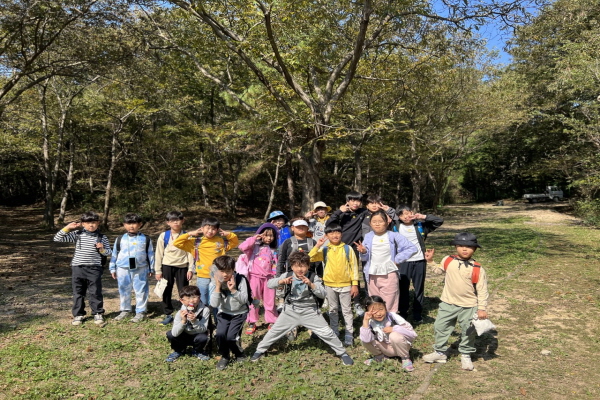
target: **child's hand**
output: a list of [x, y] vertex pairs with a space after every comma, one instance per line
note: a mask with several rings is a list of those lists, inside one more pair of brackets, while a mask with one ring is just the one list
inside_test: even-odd
[[393, 328], [390, 326], [391, 327], [387, 327], [383, 328], [383, 332], [387, 334], [391, 334], [389, 333], [393, 332]]
[[104, 245], [100, 242], [98, 243], [96, 243], [95, 247], [98, 249], [104, 249]]
[[191, 281], [192, 277], [193, 277], [193, 273], [192, 271], [188, 271], [186, 275], [187, 281]]
[[322, 237], [316, 242], [315, 247], [319, 248], [320, 247], [327, 241], [327, 238], [326, 237]]
[[203, 229], [199, 228], [193, 231], [188, 232], [190, 236], [192, 236], [197, 237], [202, 235], [202, 230]]
[[117, 277], [116, 272], [111, 272], [111, 275], [113, 279], [116, 279]]
[[373, 313], [369, 311], [368, 311], [364, 313], [363, 322], [363, 327], [368, 327], [369, 321], [370, 320], [373, 318]]
[[348, 204], [348, 203], [345, 204], [339, 207], [340, 211], [344, 212], [344, 213], [349, 211], [350, 209], [349, 205]]
[[223, 237], [226, 237], [230, 235], [230, 232], [228, 231], [224, 231], [226, 230], [219, 229], [219, 235]]
[[75, 222], [75, 221], [66, 225], [65, 228], [69, 230], [73, 230], [78, 228], [78, 227], [82, 225], [78, 222]]
[[232, 294], [236, 292], [237, 291], [236, 286], [235, 280], [235, 276], [233, 273], [231, 277], [227, 282], [227, 286], [229, 290]]
[[308, 219], [309, 219], [313, 217], [314, 215], [313, 211], [309, 211], [303, 216]]
[[387, 205], [384, 205], [384, 204], [380, 202], [379, 205], [384, 211], [387, 211], [391, 208]]
[[414, 214], [414, 219], [420, 220], [424, 220], [426, 217], [426, 215], [418, 213]]
[[307, 276], [303, 276], [299, 278], [303, 283], [307, 284], [311, 289], [314, 289], [314, 285]]
[[352, 284], [350, 293], [352, 298], [354, 298], [359, 295], [359, 290], [357, 285], [353, 285]]
[[483, 320], [488, 318], [487, 313], [485, 310], [478, 310], [477, 313], [478, 319]]
[[433, 256], [434, 258], [435, 249], [433, 248], [429, 249], [426, 249], [425, 255], [425, 259], [427, 262], [428, 263], [434, 263]]
[[279, 280], [278, 284], [281, 285], [286, 285], [291, 284], [293, 278], [294, 277], [290, 276], [289, 277], [282, 279]]
[[184, 324], [186, 323], [188, 319], [187, 318], [187, 314], [188, 314], [187, 310], [180, 310], [180, 314], [182, 321], [183, 325]]
[[155, 276], [156, 280], [159, 281], [162, 279], [162, 273], [156, 273]]
[[354, 246], [355, 245], [357, 250], [362, 254], [366, 254], [367, 252], [367, 250], [365, 246], [361, 244], [363, 243], [359, 241], [360, 242], [354, 242]]
[[263, 238], [262, 234], [257, 234], [254, 236], [256, 241], [264, 239]]

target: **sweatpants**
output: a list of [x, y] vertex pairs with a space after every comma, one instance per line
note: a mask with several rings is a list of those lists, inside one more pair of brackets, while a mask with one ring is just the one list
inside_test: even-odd
[[273, 326], [267, 333], [257, 347], [256, 352], [263, 353], [267, 351], [274, 343], [283, 337], [291, 330], [301, 325], [311, 330], [315, 334], [324, 342], [329, 345], [336, 354], [340, 356], [347, 353], [342, 343], [333, 331], [316, 306], [311, 308], [300, 307], [296, 307], [292, 304], [285, 304], [282, 312]]
[[215, 335], [219, 353], [224, 359], [230, 359], [232, 354], [237, 358], [244, 357], [244, 355], [240, 340], [242, 328], [248, 313], [244, 313], [236, 315], [221, 313], [217, 313], [217, 326], [216, 335]]
[[424, 305], [424, 291], [426, 272], [426, 260], [404, 262], [400, 264], [400, 282], [399, 309], [399, 313], [405, 320], [408, 316], [410, 297], [409, 291], [410, 287], [411, 280], [414, 288], [413, 314], [413, 318], [416, 322], [422, 320], [422, 312]]
[[386, 307], [389, 312], [396, 313], [398, 310], [398, 275], [397, 271], [388, 273], [387, 275], [369, 275], [368, 291], [370, 296], [378, 296], [382, 297], [386, 304]]
[[391, 332], [389, 335], [389, 342], [373, 340], [372, 342], [362, 342], [363, 345], [368, 352], [374, 356], [377, 356], [382, 354], [388, 357], [400, 357], [403, 359], [409, 358], [410, 343], [406, 340], [405, 336], [397, 332]]
[[177, 336], [173, 336], [172, 331], [168, 331], [166, 334], [168, 340], [169, 340], [172, 350], [179, 353], [183, 353], [187, 347], [191, 347], [198, 352], [204, 353], [206, 350], [206, 346], [209, 340], [208, 334], [206, 332], [193, 334], [189, 334], [184, 332]]
[[476, 351], [474, 344], [476, 336], [476, 331], [471, 324], [472, 317], [477, 311], [477, 306], [473, 307], [462, 307], [441, 302], [439, 308], [435, 323], [434, 322], [435, 340], [434, 349], [439, 352], [445, 352], [448, 348], [447, 342], [454, 329], [457, 322], [459, 323], [462, 332], [461, 339], [459, 346], [459, 352], [462, 354], [470, 354]]
[[165, 314], [168, 315], [172, 314], [175, 309], [172, 302], [172, 295], [174, 286], [176, 283], [178, 292], [181, 293], [183, 287], [188, 285], [190, 283], [187, 279], [187, 266], [183, 267], [178, 267], [166, 265], [162, 265], [162, 270], [163, 278], [167, 281], [167, 285], [164, 290], [162, 300]]
[[329, 304], [329, 308], [328, 312], [329, 316], [330, 326], [336, 335], [337, 336], [339, 329], [339, 310], [341, 305], [341, 307], [345, 325], [345, 335], [352, 335], [354, 331], [353, 324], [352, 299], [350, 291], [350, 287], [336, 288], [325, 286], [328, 304]]
[[[265, 312], [265, 322], [270, 324], [276, 322], [278, 315], [276, 310], [275, 299], [276, 290], [267, 287], [267, 282], [269, 278], [251, 274], [249, 276], [249, 281], [254, 301], [255, 300], [262, 300]], [[253, 304], [250, 308], [247, 319], [249, 323], [256, 323], [259, 319], [259, 313], [260, 307]]]
[[135, 293], [136, 304], [135, 313], [144, 313], [147, 311], [147, 307], [149, 292], [149, 288], [148, 275], [149, 269], [146, 267], [134, 269], [118, 268], [116, 269], [120, 302], [120, 311], [132, 311], [131, 298], [132, 289]]
[[82, 316], [86, 315], [85, 308], [85, 297], [89, 291], [89, 301], [92, 314], [104, 314], [103, 304], [102, 283], [101, 279], [103, 271], [103, 267], [99, 265], [78, 265], [72, 267], [72, 283], [73, 297], [72, 316]]

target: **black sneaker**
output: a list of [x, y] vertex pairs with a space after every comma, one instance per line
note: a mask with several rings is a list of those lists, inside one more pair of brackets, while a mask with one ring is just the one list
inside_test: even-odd
[[250, 359], [251, 362], [256, 362], [265, 355], [264, 354], [264, 353], [259, 352], [255, 352]]
[[345, 353], [339, 357], [341, 358], [343, 364], [347, 366], [353, 365], [354, 363], [353, 359], [346, 353]]
[[167, 325], [173, 323], [173, 322], [174, 319], [172, 315], [169, 314], [164, 316], [166, 317], [159, 323], [162, 325]]
[[238, 363], [243, 363], [247, 361], [248, 361], [248, 357], [244, 356], [239, 356], [241, 357], [236, 357], [235, 361], [233, 362]]
[[216, 366], [217, 370], [224, 370], [228, 365], [230, 360], [222, 357], [217, 363]]

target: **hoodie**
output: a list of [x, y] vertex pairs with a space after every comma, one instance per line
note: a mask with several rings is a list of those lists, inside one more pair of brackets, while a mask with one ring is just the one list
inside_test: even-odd
[[[254, 234], [238, 246], [238, 249], [244, 253], [240, 257], [245, 256], [248, 264], [248, 274], [263, 277], [271, 278], [275, 276], [277, 261], [277, 247], [273, 248], [267, 245], [257, 241], [257, 240]], [[274, 231], [274, 243], [277, 243], [279, 234], [277, 229], [272, 223], [265, 223], [260, 226], [256, 232], [256, 234], [262, 233], [265, 229], [270, 228]]]

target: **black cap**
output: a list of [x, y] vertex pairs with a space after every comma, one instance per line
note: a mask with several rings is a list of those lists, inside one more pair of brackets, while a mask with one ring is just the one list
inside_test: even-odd
[[476, 236], [474, 234], [467, 232], [464, 232], [457, 234], [454, 238], [450, 243], [452, 245], [457, 245], [468, 246], [480, 248], [482, 247], [478, 244]]

